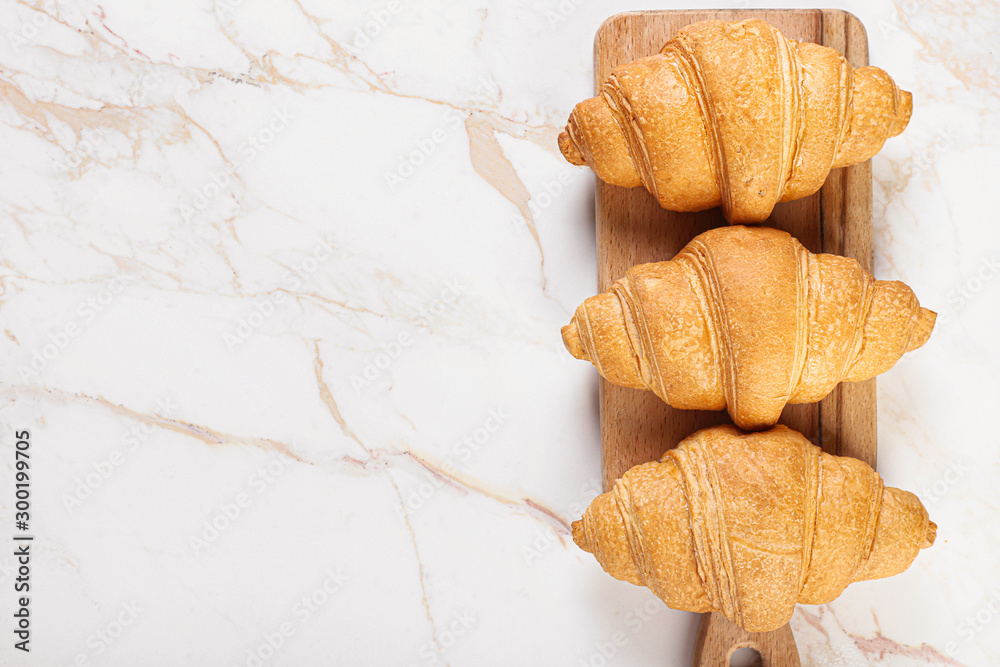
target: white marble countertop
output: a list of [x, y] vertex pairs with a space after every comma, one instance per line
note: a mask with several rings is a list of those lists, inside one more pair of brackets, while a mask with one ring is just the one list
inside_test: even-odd
[[[217, 666], [418, 665], [644, 666], [689, 664], [698, 616], [666, 609], [648, 591], [612, 579], [568, 537], [568, 525], [599, 490], [599, 446], [595, 372], [565, 353], [558, 332], [578, 303], [595, 291], [592, 173], [565, 163], [554, 142], [573, 105], [591, 94], [593, 34], [614, 12], [665, 6], [591, 0], [323, 2], [319, 0], [38, 0], [0, 3], [0, 453], [0, 540], [13, 545], [15, 432], [30, 430], [32, 476], [32, 653], [15, 652], [9, 627], [15, 603], [13, 547], [0, 550], [1, 663], [14, 665]], [[1000, 665], [1000, 456], [993, 414], [1000, 401], [997, 343], [1000, 235], [995, 204], [1000, 163], [997, 2], [830, 2], [856, 13], [868, 28], [872, 60], [915, 96], [913, 122], [874, 159], [877, 275], [905, 281], [940, 316], [933, 338], [879, 380], [879, 470], [889, 484], [918, 491], [939, 527], [938, 542], [899, 577], [853, 585], [832, 605], [798, 608], [793, 625], [804, 665]]]

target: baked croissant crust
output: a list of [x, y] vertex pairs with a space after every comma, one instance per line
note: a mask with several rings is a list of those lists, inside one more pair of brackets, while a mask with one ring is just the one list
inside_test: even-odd
[[853, 68], [837, 50], [815, 44], [786, 39], [777, 29], [763, 21], [754, 19], [736, 22], [708, 20], [684, 27], [658, 53], [616, 68], [601, 88], [600, 95], [576, 105], [559, 140], [560, 150], [570, 163], [590, 166], [604, 182], [622, 187], [644, 186], [665, 209], [687, 212], [722, 206], [724, 215], [730, 223], [764, 222], [777, 202], [805, 197], [819, 190], [831, 168], [859, 163], [878, 153], [887, 138], [898, 135], [907, 125], [912, 109], [911, 93], [900, 90], [886, 72], [876, 67]]
[[696, 612], [718, 611], [751, 633], [773, 630], [790, 621], [795, 603], [820, 604], [834, 600], [849, 583], [890, 576], [905, 571], [921, 549], [933, 545], [937, 529], [915, 494], [884, 486], [881, 477], [862, 461], [823, 453], [798, 432], [779, 425], [768, 431], [747, 434], [729, 425], [699, 431], [665, 454], [661, 461], [639, 465], [626, 472], [610, 491], [596, 498], [572, 528], [574, 542], [593, 555], [608, 573], [619, 579], [648, 587], [671, 608]]
[[920, 306], [911, 289], [899, 281], [877, 281], [854, 260], [831, 254], [812, 254], [786, 232], [764, 227], [729, 226], [711, 230], [694, 238], [673, 260], [634, 266], [606, 292], [585, 300], [562, 333], [566, 347], [577, 358], [591, 361], [603, 377], [616, 385], [651, 390], [674, 408], [728, 411], [735, 424], [749, 431], [775, 425], [786, 403], [818, 402], [841, 381], [864, 381], [889, 369], [906, 352], [924, 345], [934, 325], [935, 313]]

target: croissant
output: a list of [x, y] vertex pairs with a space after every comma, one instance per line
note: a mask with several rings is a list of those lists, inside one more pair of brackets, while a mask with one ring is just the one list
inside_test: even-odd
[[676, 409], [727, 410], [736, 425], [747, 430], [758, 430], [776, 423], [785, 404], [818, 402], [841, 381], [862, 381], [888, 370], [904, 353], [922, 346], [931, 334], [936, 314], [920, 305], [909, 287], [898, 281], [877, 281], [854, 260], [831, 254], [812, 254], [786, 232], [764, 227], [731, 226], [714, 229], [697, 236], [670, 261], [636, 265], [607, 292], [585, 300], [562, 331], [565, 346], [577, 358], [591, 361], [603, 377], [615, 384], [652, 391]]
[[576, 105], [559, 140], [560, 150], [570, 163], [590, 166], [606, 183], [626, 187], [644, 186], [665, 209], [686, 212], [721, 206], [728, 222], [754, 223], [766, 220], [776, 203], [810, 195], [820, 188], [832, 167], [842, 167], [864, 161], [878, 152], [887, 138], [900, 134], [908, 123], [912, 109], [911, 93], [900, 90], [884, 71], [876, 67], [853, 68], [838, 51], [815, 44], [786, 39], [776, 28], [758, 19], [735, 22], [708, 20], [682, 28], [657, 54], [616, 68], [602, 86], [600, 95]]
[[933, 545], [937, 528], [914, 493], [884, 486], [881, 476], [860, 460], [826, 454], [796, 431], [780, 425], [764, 432], [745, 433], [730, 425], [701, 430], [664, 455], [661, 461], [639, 465], [626, 472], [610, 491], [596, 498], [572, 528], [573, 539], [580, 548], [593, 554], [608, 573], [621, 580], [648, 587], [671, 608], [697, 612], [718, 611], [750, 632], [771, 631], [789, 622], [795, 603], [820, 604], [834, 600], [849, 583], [891, 576], [906, 570], [921, 549]]

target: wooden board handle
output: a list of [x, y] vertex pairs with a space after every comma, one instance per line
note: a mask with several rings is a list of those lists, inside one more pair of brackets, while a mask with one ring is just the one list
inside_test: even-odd
[[762, 633], [752, 633], [744, 630], [719, 613], [703, 614], [696, 641], [692, 663], [692, 667], [729, 667], [732, 656], [739, 648], [748, 647], [757, 651], [761, 658], [760, 667], [800, 667], [799, 656], [790, 626], [786, 625], [774, 631]]

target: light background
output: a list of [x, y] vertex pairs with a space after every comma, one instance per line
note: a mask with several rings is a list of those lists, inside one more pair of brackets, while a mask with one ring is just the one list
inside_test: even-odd
[[[600, 471], [595, 372], [565, 353], [558, 333], [578, 303], [595, 292], [592, 174], [564, 163], [554, 142], [573, 105], [592, 92], [592, 36], [614, 12], [669, 5], [588, 0], [363, 3], [309, 0], [109, 1], [0, 3], [0, 471], [0, 540], [12, 534], [13, 431], [32, 430], [33, 652], [26, 660], [3, 630], [0, 663], [16, 665], [255, 665], [355, 665], [684, 665], [690, 658], [698, 617], [665, 609], [646, 591], [611, 579], [569, 540], [567, 526], [596, 494]], [[1000, 8], [995, 2], [828, 2], [856, 13], [867, 26], [872, 60], [915, 96], [912, 122], [874, 158], [877, 275], [907, 282], [940, 317], [931, 342], [879, 379], [879, 468], [888, 484], [918, 491], [939, 527], [938, 541], [901, 577], [853, 585], [833, 605], [799, 608], [792, 624], [805, 665], [1000, 665], [1000, 595], [997, 318], [1000, 230], [997, 215]], [[13, 556], [0, 556], [0, 617], [13, 613]]]

